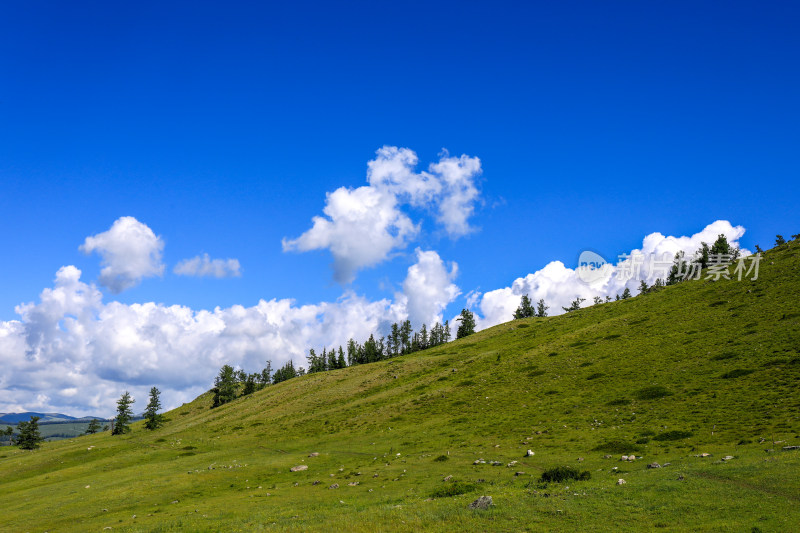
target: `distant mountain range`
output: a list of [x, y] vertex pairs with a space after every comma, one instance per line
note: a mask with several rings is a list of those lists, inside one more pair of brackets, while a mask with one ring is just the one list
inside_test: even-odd
[[0, 423], [14, 425], [22, 421], [28, 421], [33, 416], [37, 416], [40, 418], [39, 422], [61, 422], [90, 420], [93, 418], [101, 419], [98, 417], [85, 417], [79, 418], [64, 414], [58, 413], [23, 412], [21, 413], [0, 413]]

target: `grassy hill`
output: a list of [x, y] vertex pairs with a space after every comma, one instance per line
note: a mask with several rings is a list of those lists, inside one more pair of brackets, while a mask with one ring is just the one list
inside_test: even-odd
[[[800, 523], [800, 451], [782, 448], [800, 445], [800, 245], [793, 243], [766, 252], [757, 281], [688, 282], [624, 301], [598, 305], [558, 317], [513, 321], [437, 348], [387, 361], [292, 379], [211, 411], [209, 394], [168, 413], [168, 424], [150, 433], [138, 422], [127, 436], [99, 435], [45, 444], [38, 452], [0, 448], [0, 529], [11, 531], [223, 531], [299, 530], [402, 531], [676, 530], [790, 531]], [[543, 471], [563, 465], [591, 473], [588, 480], [546, 484], [539, 480]], [[491, 495], [495, 504], [485, 512], [467, 508], [480, 495]], [[638, 456], [633, 462], [619, 460], [622, 454]], [[300, 464], [308, 470], [290, 472]]]

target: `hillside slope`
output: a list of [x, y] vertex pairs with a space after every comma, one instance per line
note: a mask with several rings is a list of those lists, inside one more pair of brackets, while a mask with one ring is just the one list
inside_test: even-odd
[[[354, 531], [483, 530], [739, 530], [788, 531], [800, 523], [800, 450], [783, 450], [800, 444], [800, 245], [793, 243], [766, 252], [757, 281], [688, 282], [624, 301], [600, 305], [557, 317], [513, 321], [437, 348], [388, 361], [295, 378], [211, 411], [209, 394], [168, 413], [169, 423], [152, 433], [137, 423], [127, 436], [100, 435], [46, 444], [37, 452], [0, 448], [0, 514], [3, 531], [101, 531], [233, 531], [333, 529]], [[590, 480], [544, 484], [538, 480], [544, 469], [565, 465], [590, 472]], [[494, 506], [485, 512], [468, 509], [466, 504], [483, 494], [493, 496]], [[637, 454], [635, 462], [620, 461], [620, 455]], [[307, 471], [289, 472], [296, 465], [307, 465]]]

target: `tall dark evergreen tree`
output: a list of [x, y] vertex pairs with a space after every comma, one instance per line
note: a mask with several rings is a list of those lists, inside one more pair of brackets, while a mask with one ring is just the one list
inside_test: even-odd
[[422, 324], [419, 334], [419, 346], [421, 350], [427, 349], [429, 346], [429, 337], [426, 325]]
[[538, 317], [546, 317], [547, 315], [547, 310], [550, 308], [545, 303], [544, 299], [540, 299], [537, 303], [537, 307], [535, 316]]
[[130, 424], [133, 414], [131, 406], [135, 401], [130, 395], [129, 391], [125, 391], [121, 397], [117, 402], [117, 414], [114, 420], [113, 425], [112, 435], [118, 435], [130, 432]]
[[212, 407], [217, 407], [234, 400], [236, 397], [236, 385], [235, 372], [232, 366], [226, 364], [221, 368], [219, 373], [215, 380], [215, 386], [213, 390], [214, 394]]
[[401, 324], [400, 329], [400, 336], [401, 352], [404, 354], [409, 352], [411, 347], [411, 339], [412, 331], [410, 320], [406, 320]]
[[39, 448], [41, 442], [45, 440], [41, 435], [39, 430], [38, 421], [40, 418], [37, 416], [31, 416], [30, 421], [20, 421], [17, 425], [17, 435], [14, 439], [13, 442], [22, 449], [31, 450]]
[[643, 294], [648, 292], [649, 291], [649, 287], [646, 281], [645, 280], [641, 280], [639, 288], [639, 294]]
[[456, 338], [459, 339], [475, 333], [475, 321], [473, 313], [467, 309], [462, 309], [460, 316], [457, 320], [460, 322], [459, 326], [457, 330]]
[[623, 292], [621, 298], [622, 300], [631, 298], [631, 293], [629, 289], [629, 288], [626, 287]]
[[451, 332], [449, 324], [449, 320], [445, 320], [442, 331], [442, 343], [446, 343], [450, 342], [451, 338]]
[[574, 301], [572, 301], [570, 306], [568, 307], [563, 307], [562, 305], [562, 309], [566, 312], [570, 312], [575, 311], [580, 309], [580, 307], [581, 303], [586, 300], [585, 299], [578, 296]]
[[85, 432], [87, 434], [94, 434], [98, 432], [102, 429], [102, 425], [98, 419], [93, 418], [89, 423]]
[[520, 305], [517, 309], [514, 314], [514, 319], [519, 319], [531, 317], [535, 316], [535, 311], [528, 295], [526, 294], [521, 297], [521, 301]]
[[340, 345], [338, 351], [337, 368], [345, 368], [347, 365], [343, 349]]
[[783, 236], [779, 234], [780, 235], [776, 235], [775, 244], [776, 246], [780, 246], [786, 244], [786, 242]]
[[155, 386], [150, 389], [149, 401], [145, 410], [145, 428], [152, 430], [157, 429], [163, 425], [164, 415], [159, 413], [162, 407], [160, 400], [160, 390]]
[[400, 328], [397, 323], [393, 323], [391, 328], [391, 332], [390, 337], [392, 340], [392, 346], [393, 348], [392, 355], [395, 356], [399, 355], [402, 351], [401, 340]]
[[273, 383], [276, 384], [298, 376], [298, 373], [293, 364], [292, 360], [289, 360], [284, 366], [275, 371], [273, 378]]
[[688, 272], [688, 265], [685, 259], [685, 253], [682, 251], [678, 251], [675, 255], [667, 280], [667, 285], [673, 285], [683, 281]]

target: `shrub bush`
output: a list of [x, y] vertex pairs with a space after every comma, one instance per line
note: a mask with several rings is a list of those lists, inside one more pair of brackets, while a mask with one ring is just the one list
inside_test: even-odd
[[559, 483], [568, 480], [574, 480], [581, 481], [590, 479], [591, 475], [589, 471], [578, 472], [577, 470], [567, 466], [559, 466], [543, 471], [539, 481], [547, 483], [552, 482]]
[[657, 385], [651, 386], [638, 390], [634, 395], [637, 399], [642, 400], [649, 400], [656, 399], [668, 396], [672, 394], [672, 393], [662, 386]]

